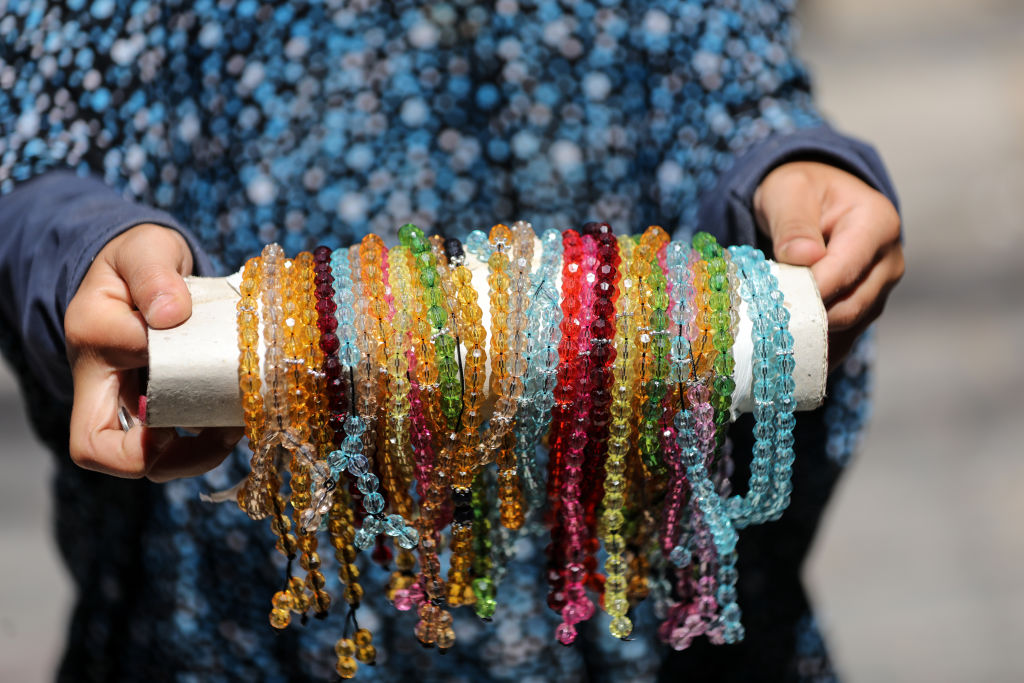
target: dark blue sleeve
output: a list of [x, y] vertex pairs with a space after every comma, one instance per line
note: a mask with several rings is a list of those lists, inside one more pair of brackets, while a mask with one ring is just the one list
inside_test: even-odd
[[801, 129], [788, 134], [771, 136], [754, 145], [737, 159], [730, 169], [721, 176], [713, 189], [702, 197], [698, 217], [699, 227], [718, 236], [730, 244], [755, 244], [757, 235], [757, 228], [753, 212], [753, 196], [762, 179], [771, 171], [782, 164], [793, 161], [817, 161], [835, 166], [856, 176], [886, 196], [899, 209], [898, 199], [894, 187], [880, 158], [872, 147], [858, 140], [840, 134], [827, 125]]
[[128, 201], [97, 179], [79, 176], [69, 171], [52, 171], [18, 186], [0, 199], [0, 292], [0, 323], [9, 339], [20, 346], [29, 377], [23, 377], [54, 398], [69, 403], [72, 396], [72, 382], [66, 354], [63, 321], [64, 313], [96, 255], [110, 239], [135, 226], [146, 222], [179, 230], [190, 245], [198, 274], [212, 274], [212, 265], [194, 237], [165, 212]]

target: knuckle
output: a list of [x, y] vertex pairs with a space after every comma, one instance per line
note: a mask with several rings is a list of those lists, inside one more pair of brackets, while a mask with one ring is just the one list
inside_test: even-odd
[[904, 277], [906, 270], [906, 263], [902, 249], [898, 248], [895, 251], [895, 255], [896, 261], [894, 265], [894, 272], [893, 283], [899, 282]]
[[815, 228], [806, 221], [796, 217], [786, 217], [779, 219], [777, 224], [776, 239], [787, 239], [799, 236], [809, 236], [817, 234]]
[[901, 219], [897, 210], [891, 201], [886, 197], [880, 193], [875, 194], [874, 210], [879, 224], [882, 228], [884, 237], [890, 242], [899, 240], [901, 228]]

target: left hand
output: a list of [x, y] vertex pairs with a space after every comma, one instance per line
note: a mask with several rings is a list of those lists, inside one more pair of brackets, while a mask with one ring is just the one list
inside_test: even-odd
[[904, 260], [900, 237], [900, 220], [897, 210], [887, 198], [855, 176], [828, 164], [801, 161], [783, 164], [769, 173], [756, 190], [753, 200], [755, 215], [760, 230], [771, 239], [775, 261], [810, 267], [826, 307], [829, 331], [829, 372], [839, 366], [857, 338], [882, 312], [888, 294], [904, 274]]

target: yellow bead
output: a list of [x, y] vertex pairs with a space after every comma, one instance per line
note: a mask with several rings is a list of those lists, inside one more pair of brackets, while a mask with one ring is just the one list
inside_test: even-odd
[[364, 647], [372, 643], [372, 634], [367, 628], [361, 628], [356, 631], [354, 640], [357, 646]]
[[450, 627], [446, 627], [438, 634], [436, 642], [439, 648], [444, 650], [448, 649], [454, 645], [456, 638], [454, 630]]
[[314, 593], [314, 607], [317, 614], [324, 614], [329, 611], [332, 601], [330, 594], [325, 591], [321, 590]]
[[609, 628], [609, 632], [615, 637], [622, 639], [628, 638], [632, 631], [632, 623], [630, 619], [624, 616], [619, 616], [612, 619]]
[[350, 604], [358, 604], [361, 600], [363, 596], [363, 588], [358, 584], [352, 584], [346, 587], [344, 595], [345, 600]]
[[325, 584], [325, 578], [322, 572], [318, 570], [310, 570], [306, 576], [305, 582], [307, 587], [314, 591], [317, 591], [323, 588]]
[[355, 676], [358, 668], [358, 665], [355, 659], [351, 657], [339, 657], [336, 667], [336, 671], [341, 678], [346, 679], [350, 679]]
[[294, 599], [291, 593], [284, 591], [279, 591], [272, 597], [272, 605], [276, 608], [287, 610], [291, 609], [294, 603]]
[[335, 654], [339, 657], [353, 657], [356, 651], [356, 646], [353, 640], [349, 638], [341, 638], [335, 644]]
[[288, 609], [275, 608], [271, 610], [269, 618], [271, 626], [276, 629], [281, 630], [287, 628], [290, 622], [290, 614]]
[[372, 664], [376, 658], [376, 648], [372, 645], [368, 645], [357, 648], [356, 658], [363, 663]]

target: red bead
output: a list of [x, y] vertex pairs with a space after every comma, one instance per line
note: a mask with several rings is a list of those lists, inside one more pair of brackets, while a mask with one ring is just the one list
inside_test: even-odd
[[[329, 298], [320, 298], [316, 304], [316, 310], [319, 316], [333, 317], [337, 308], [336, 304]], [[336, 328], [337, 322], [335, 318], [335, 326]]]
[[323, 334], [330, 332], [334, 332], [337, 328], [337, 320], [332, 316], [319, 316], [317, 322], [319, 330]]
[[323, 370], [328, 378], [336, 378], [341, 376], [343, 367], [340, 361], [337, 357], [327, 357], [323, 365]]
[[327, 332], [321, 336], [320, 343], [321, 348], [325, 354], [332, 354], [337, 352], [340, 347], [340, 343], [337, 336], [331, 332]]

